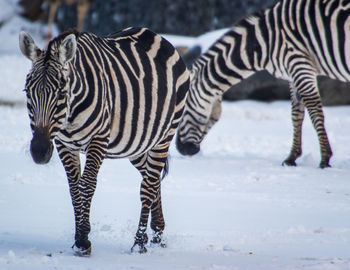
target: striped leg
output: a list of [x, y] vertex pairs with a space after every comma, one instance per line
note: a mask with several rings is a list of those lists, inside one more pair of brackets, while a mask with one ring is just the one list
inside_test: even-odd
[[165, 226], [161, 204], [161, 194], [160, 189], [161, 183], [160, 176], [162, 171], [166, 164], [168, 152], [169, 142], [167, 142], [164, 148], [159, 145], [140, 157], [129, 159], [132, 163], [140, 172], [143, 177], [141, 185], [140, 195], [142, 206], [138, 229], [136, 233], [134, 245], [131, 250], [132, 252], [136, 251], [140, 253], [144, 253], [147, 252], [145, 245], [148, 241], [148, 237], [146, 232], [150, 210], [152, 215], [151, 227], [154, 231], [155, 235], [151, 242], [157, 244], [163, 245], [161, 242], [161, 236]]
[[67, 173], [75, 216], [75, 224], [76, 228], [75, 241], [74, 245], [77, 249], [76, 253], [80, 256], [88, 256], [91, 252], [91, 243], [88, 239], [88, 235], [90, 231], [90, 224], [89, 219], [91, 202], [96, 186], [97, 180], [96, 180], [98, 172], [104, 158], [107, 146], [107, 139], [96, 140], [91, 142], [87, 150], [85, 167], [82, 175], [80, 178], [80, 165], [78, 152], [72, 153], [61, 144], [57, 145], [59, 154]]
[[328, 139], [324, 124], [324, 116], [322, 108], [322, 104], [320, 96], [318, 90], [317, 86], [317, 82], [315, 73], [310, 73], [310, 70], [299, 70], [300, 76], [295, 78], [294, 83], [297, 92], [300, 94], [302, 101], [307, 109], [314, 127], [317, 133], [319, 141], [320, 146], [321, 156], [320, 168], [330, 167], [329, 162], [332, 152]]
[[80, 180], [79, 187], [82, 200], [81, 218], [78, 226], [80, 234], [80, 238], [76, 239], [75, 246], [79, 249], [76, 254], [83, 256], [90, 255], [91, 251], [91, 243], [88, 239], [88, 235], [90, 232], [90, 221], [89, 221], [91, 201], [95, 191], [97, 182], [97, 177], [99, 169], [104, 159], [108, 143], [108, 138], [102, 138], [100, 139], [95, 139], [91, 141], [87, 150], [86, 158], [86, 162], [83, 173]]
[[81, 218], [82, 200], [79, 187], [80, 177], [81, 177], [80, 164], [79, 151], [72, 151], [66, 148], [60, 141], [56, 140], [55, 143], [62, 163], [65, 169], [67, 175], [72, 202], [74, 210], [75, 220], [75, 241], [81, 238], [78, 224], [82, 223], [81, 222]]
[[151, 207], [151, 229], [153, 230], [154, 234], [154, 235], [151, 241], [152, 244], [160, 245], [162, 247], [166, 247], [166, 244], [162, 242], [162, 234], [165, 227], [165, 224], [162, 210], [161, 193], [161, 189], [158, 190], [157, 196]]
[[291, 92], [292, 112], [293, 134], [293, 143], [291, 151], [289, 155], [284, 161], [282, 164], [285, 165], [292, 166], [296, 166], [295, 160], [302, 155], [302, 148], [301, 144], [302, 138], [302, 124], [304, 119], [305, 111], [305, 107], [301, 99], [301, 97], [291, 83]]

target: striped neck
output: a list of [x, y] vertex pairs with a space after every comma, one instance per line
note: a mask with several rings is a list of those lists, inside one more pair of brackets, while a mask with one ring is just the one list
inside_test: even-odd
[[264, 69], [268, 62], [268, 48], [266, 44], [260, 44], [259, 38], [262, 34], [259, 26], [260, 16], [256, 15], [240, 21], [211, 46], [204, 54], [197, 59], [193, 66], [193, 77], [197, 85], [202, 84], [200, 88], [204, 88], [213, 93], [217, 92], [221, 94], [227, 90], [232, 86], [247, 78], [256, 72]]

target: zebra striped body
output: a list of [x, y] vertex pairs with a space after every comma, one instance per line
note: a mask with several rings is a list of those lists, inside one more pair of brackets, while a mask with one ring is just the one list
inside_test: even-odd
[[350, 2], [345, 0], [282, 0], [270, 8], [239, 21], [225, 34], [208, 49], [193, 65], [191, 84], [183, 119], [179, 126], [177, 142], [180, 153], [192, 155], [198, 152], [201, 141], [212, 126], [220, 118], [222, 94], [233, 85], [248, 77], [257, 71], [266, 70], [276, 77], [285, 79], [290, 82], [292, 106], [292, 118], [294, 130], [293, 144], [290, 154], [283, 163], [289, 165], [296, 165], [294, 160], [302, 154], [301, 143], [301, 128], [304, 117], [305, 106], [308, 111], [319, 138], [321, 153], [321, 160], [320, 167], [327, 167], [332, 153], [324, 125], [324, 117], [316, 79], [318, 75], [324, 75], [343, 81], [350, 81]]
[[[67, 146], [73, 149], [86, 149], [91, 139], [100, 132], [107, 128], [109, 139], [106, 155], [109, 158], [118, 158], [138, 156], [145, 153], [160, 142], [165, 137], [171, 126], [177, 99], [174, 93], [178, 77], [184, 72], [182, 63], [170, 44], [160, 37], [148, 31], [136, 29], [131, 29], [117, 34], [112, 38], [105, 39], [86, 33], [79, 36], [77, 55], [70, 65], [71, 75], [71, 87], [73, 94], [70, 101], [71, 113], [68, 117], [65, 127], [56, 137]], [[88, 56], [94, 43], [99, 45], [94, 51], [93, 60]], [[95, 91], [87, 92], [81, 90], [97, 83]], [[174, 79], [173, 66], [180, 69]], [[180, 82], [183, 83], [188, 78], [184, 77]], [[78, 66], [84, 66], [84, 69], [77, 69]], [[77, 96], [85, 93], [82, 99]], [[180, 93], [182, 99], [185, 93]], [[129, 57], [134, 55], [138, 57]], [[92, 64], [87, 61], [89, 59]]]
[[[140, 194], [142, 205], [139, 227], [136, 234], [134, 247], [138, 247], [140, 252], [146, 251], [144, 246], [147, 242], [146, 230], [150, 210], [152, 214], [151, 226], [156, 234], [152, 241], [160, 244], [164, 223], [161, 205], [160, 184], [160, 174], [166, 165], [169, 146], [181, 117], [189, 84], [189, 73], [173, 46], [160, 36], [144, 28], [129, 28], [104, 38], [88, 33], [68, 32], [62, 34], [50, 42], [47, 49], [43, 52], [38, 49], [28, 34], [20, 33], [20, 44], [22, 52], [34, 63], [26, 81], [27, 105], [33, 133], [31, 152], [34, 161], [38, 163], [48, 163], [52, 152], [52, 140], [54, 140], [61, 160], [67, 173], [75, 214], [76, 229], [75, 244], [81, 255], [89, 255], [92, 247], [88, 237], [90, 230], [89, 214], [91, 201], [96, 185], [97, 174], [104, 158], [120, 158], [127, 157], [140, 172], [143, 178]], [[85, 152], [87, 157], [85, 167], [81, 175], [80, 168], [79, 152]]]

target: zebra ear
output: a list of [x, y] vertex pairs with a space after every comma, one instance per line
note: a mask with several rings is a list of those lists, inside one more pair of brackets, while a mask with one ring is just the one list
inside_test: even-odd
[[35, 43], [32, 38], [29, 34], [23, 31], [21, 31], [19, 35], [19, 44], [22, 54], [32, 61], [34, 61], [38, 59], [42, 52]]
[[76, 51], [77, 44], [75, 35], [73, 34], [71, 34], [64, 38], [58, 49], [59, 53], [59, 62], [63, 65], [70, 61], [74, 58]]

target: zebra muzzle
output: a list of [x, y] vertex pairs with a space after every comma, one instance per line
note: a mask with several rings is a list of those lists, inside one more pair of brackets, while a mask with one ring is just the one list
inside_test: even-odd
[[33, 135], [33, 137], [31, 141], [30, 148], [31, 155], [35, 163], [40, 164], [45, 164], [49, 162], [51, 158], [53, 150], [53, 145], [50, 139], [49, 133], [47, 128], [40, 127], [35, 129]]
[[198, 145], [194, 143], [190, 142], [188, 142], [183, 143], [180, 139], [178, 134], [176, 141], [176, 146], [179, 152], [183, 155], [189, 155], [191, 156], [197, 154], [200, 150], [200, 145]]

